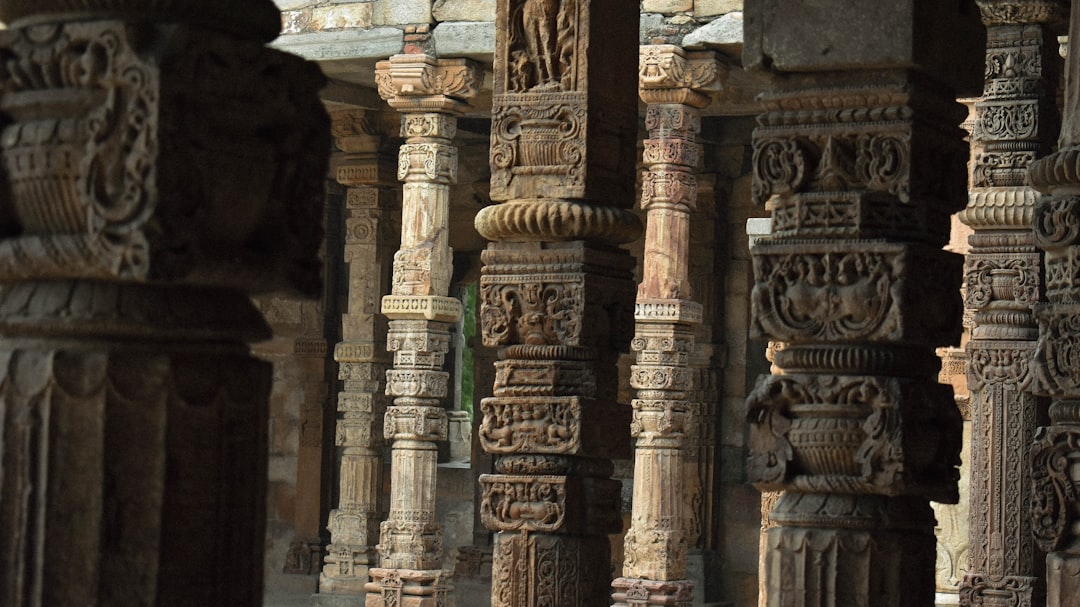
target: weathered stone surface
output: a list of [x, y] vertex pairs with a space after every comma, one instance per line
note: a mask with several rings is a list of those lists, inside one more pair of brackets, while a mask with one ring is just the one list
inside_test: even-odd
[[315, 8], [311, 14], [310, 28], [316, 30], [355, 28], [369, 28], [372, 24], [373, 4], [369, 2], [354, 2], [346, 4], [338, 4]]
[[273, 42], [274, 47], [314, 61], [329, 61], [347, 59], [371, 59], [382, 58], [400, 53], [404, 45], [404, 31], [393, 27], [377, 27], [370, 29], [349, 29], [341, 31], [299, 34], [281, 37]]
[[694, 16], [699, 18], [716, 16], [743, 10], [744, 0], [695, 0], [694, 5]]
[[373, 25], [385, 25], [428, 24], [432, 19], [432, 0], [375, 0], [373, 11]]
[[643, 12], [662, 13], [668, 14], [691, 10], [694, 5], [694, 0], [644, 0], [642, 3]]
[[972, 57], [981, 56], [984, 49], [984, 35], [978, 12], [955, 3], [939, 2], [924, 5], [917, 0], [905, 0], [875, 3], [866, 10], [852, 11], [848, 0], [823, 0], [810, 3], [794, 3], [783, 0], [762, 0], [747, 3], [745, 10], [745, 42], [744, 63], [747, 67], [770, 64], [782, 71], [830, 70], [838, 67], [872, 69], [888, 65], [919, 64], [944, 74], [961, 96], [977, 96], [982, 88], [981, 71], [971, 72], [960, 68]]
[[683, 39], [683, 46], [688, 49], [699, 48], [715, 48], [730, 52], [737, 49], [743, 42], [743, 12], [733, 12], [725, 14], [688, 34]]
[[[496, 0], [435, 0], [432, 10], [432, 14], [435, 20], [440, 22], [451, 21], [494, 21]], [[491, 43], [494, 44], [494, 38]]]
[[440, 56], [457, 57], [465, 57], [486, 63], [492, 61], [495, 49], [495, 21], [484, 21], [482, 22], [444, 22], [437, 25], [432, 32], [435, 48]]

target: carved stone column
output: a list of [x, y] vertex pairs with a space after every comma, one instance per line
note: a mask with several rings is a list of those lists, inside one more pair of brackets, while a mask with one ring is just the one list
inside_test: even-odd
[[960, 587], [960, 605], [1029, 606], [1042, 600], [1043, 556], [1035, 551], [1027, 513], [1031, 490], [1028, 453], [1037, 426], [1040, 404], [1031, 390], [1030, 365], [1038, 332], [1031, 308], [1040, 299], [1042, 258], [1033, 241], [1031, 218], [1038, 194], [1026, 184], [1027, 166], [1046, 153], [1057, 129], [1055, 100], [1059, 68], [1055, 37], [1048, 27], [1064, 22], [1069, 4], [1062, 0], [983, 0], [978, 3], [988, 32], [984, 96], [974, 105], [977, 115], [972, 134], [973, 145], [982, 149], [974, 158], [968, 207], [958, 217], [974, 230], [965, 262], [965, 306], [973, 312], [973, 324], [967, 348], [972, 415], [972, 450], [968, 568]]
[[379, 567], [370, 571], [372, 581], [366, 586], [368, 607], [444, 606], [449, 587], [443, 569], [442, 529], [435, 515], [437, 441], [447, 440], [447, 414], [440, 401], [448, 394], [448, 373], [441, 370], [450, 345], [449, 326], [461, 319], [461, 302], [448, 296], [453, 256], [448, 243], [449, 189], [457, 177], [457, 150], [451, 143], [456, 131], [456, 116], [468, 107], [466, 100], [477, 92], [479, 74], [476, 67], [466, 60], [440, 60], [424, 55], [397, 55], [376, 65], [380, 95], [402, 114], [401, 133], [406, 139], [399, 152], [398, 176], [403, 182], [401, 247], [394, 257], [391, 294], [382, 298], [382, 312], [389, 320], [387, 349], [395, 354], [393, 369], [387, 371], [386, 393], [395, 399], [385, 414], [384, 435], [391, 442], [391, 507], [388, 519], [380, 524]]
[[636, 438], [634, 486], [631, 526], [625, 537], [623, 576], [613, 582], [615, 605], [690, 605], [694, 585], [687, 577], [687, 554], [694, 515], [683, 503], [689, 479], [683, 451], [690, 446], [683, 441], [698, 422], [687, 399], [692, 380], [688, 364], [694, 343], [694, 328], [702, 319], [702, 306], [693, 300], [689, 282], [690, 214], [696, 207], [697, 183], [693, 172], [698, 163], [699, 147], [695, 140], [701, 125], [699, 111], [711, 98], [701, 90], [716, 79], [718, 66], [712, 53], [687, 53], [674, 45], [641, 46], [639, 65], [639, 94], [647, 105], [646, 124], [650, 137], [645, 143], [642, 207], [647, 212], [642, 281], [638, 288], [635, 311], [635, 337], [631, 348], [637, 352], [637, 363], [631, 369], [631, 386], [637, 390], [630, 433]]
[[590, 607], [610, 603], [609, 534], [620, 530], [619, 483], [610, 479], [613, 468], [609, 458], [619, 447], [628, 456], [628, 408], [616, 405], [618, 351], [626, 349], [633, 300], [632, 259], [615, 245], [637, 238], [641, 224], [627, 208], [633, 205], [636, 123], [637, 3], [585, 0], [513, 0], [498, 3], [492, 122], [492, 199], [502, 203], [484, 208], [475, 219], [479, 232], [494, 243], [482, 254], [481, 317], [484, 345], [500, 347], [493, 397], [482, 400], [481, 444], [496, 457], [496, 474], [482, 476], [481, 520], [494, 531], [492, 607]]
[[268, 337], [268, 328], [251, 303], [247, 293], [285, 288], [316, 296], [320, 286], [318, 252], [329, 126], [316, 92], [323, 80], [316, 67], [294, 56], [264, 48], [281, 27], [277, 9], [268, 1], [182, 0], [178, 2], [2, 0], [0, 18], [9, 28], [0, 33], [0, 104], [4, 113], [0, 160], [4, 194], [0, 206], [0, 401], [0, 604], [15, 607], [38, 605], [261, 605], [262, 597], [269, 365], [250, 357], [248, 343]]
[[341, 339], [333, 351], [343, 389], [337, 396], [338, 417], [334, 441], [340, 451], [339, 500], [327, 523], [331, 536], [319, 582], [319, 594], [313, 597], [313, 604], [331, 606], [363, 606], [370, 569], [378, 564], [375, 549], [378, 539], [378, 528], [383, 516], [381, 501], [383, 489], [382, 424], [387, 402], [383, 382], [390, 360], [380, 337], [386, 334], [386, 322], [378, 313], [378, 301], [390, 284], [391, 258], [399, 243], [395, 228], [398, 197], [390, 186], [393, 182], [394, 165], [384, 152], [383, 119], [378, 113], [362, 110], [342, 110], [331, 114], [334, 137], [341, 155], [335, 158], [335, 180], [346, 188], [342, 234], [348, 300], [341, 318]]
[[[1080, 336], [1080, 286], [1076, 278], [1080, 273], [1080, 176], [1076, 171], [1080, 157], [1080, 53], [1070, 52], [1066, 58], [1065, 79], [1065, 102], [1058, 151], [1031, 164], [1028, 175], [1033, 186], [1045, 195], [1036, 203], [1034, 215], [1035, 244], [1044, 251], [1046, 302], [1035, 306], [1039, 335], [1034, 357], [1035, 391], [1052, 399], [1049, 411], [1050, 425], [1038, 429], [1031, 453], [1033, 496], [1031, 503], [1031, 525], [1040, 548], [1049, 553], [1046, 560], [1047, 607], [1063, 607], [1074, 604], [1080, 593], [1080, 359], [1075, 354]], [[1080, 11], [1073, 5], [1068, 36], [1073, 40], [1080, 39]]]
[[[761, 377], [748, 399], [750, 481], [764, 491], [784, 490], [772, 513], [764, 558], [768, 606], [932, 605], [934, 600], [935, 541], [929, 500], [955, 503], [962, 421], [949, 388], [938, 383], [934, 347], [956, 342], [960, 334], [959, 258], [940, 249], [948, 240], [949, 214], [963, 207], [967, 150], [959, 125], [965, 113], [946, 83], [974, 67], [981, 51], [950, 40], [949, 61], [938, 64], [937, 38], [915, 35], [930, 25], [978, 40], [978, 24], [966, 21], [958, 7], [910, 2], [857, 5], [835, 1], [806, 4], [763, 0], [747, 7], [746, 59], [750, 65], [766, 63], [776, 72], [775, 91], [763, 97], [765, 111], [754, 134], [753, 196], [772, 207], [772, 233], [753, 244], [752, 336], [786, 342], [774, 359], [782, 374]], [[881, 33], [880, 20], [889, 20], [889, 33], [870, 39], [850, 34], [863, 28]]]

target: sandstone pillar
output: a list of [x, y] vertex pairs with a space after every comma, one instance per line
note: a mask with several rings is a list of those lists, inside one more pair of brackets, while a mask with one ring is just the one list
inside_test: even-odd
[[381, 501], [383, 488], [382, 424], [387, 402], [383, 380], [390, 361], [381, 337], [386, 334], [386, 322], [378, 313], [378, 300], [390, 285], [391, 259], [398, 242], [394, 228], [398, 197], [391, 186], [393, 165], [383, 152], [382, 117], [376, 112], [361, 110], [341, 110], [331, 115], [334, 138], [341, 155], [335, 158], [335, 180], [346, 188], [342, 231], [347, 293], [346, 307], [341, 317], [341, 341], [333, 349], [343, 390], [337, 396], [337, 419], [334, 444], [340, 449], [339, 500], [327, 523], [331, 536], [314, 605], [363, 606], [370, 568], [377, 565], [378, 526], [382, 519]]
[[619, 446], [628, 451], [628, 409], [615, 405], [617, 352], [625, 349], [633, 302], [632, 259], [615, 245], [637, 238], [641, 223], [627, 210], [633, 203], [637, 101], [635, 92], [638, 4], [585, 0], [512, 0], [498, 3], [491, 152], [491, 198], [502, 203], [484, 208], [476, 219], [477, 229], [492, 242], [482, 256], [481, 319], [484, 344], [500, 348], [493, 397], [482, 400], [481, 444], [496, 460], [496, 474], [482, 476], [481, 520], [494, 531], [492, 607], [589, 607], [610, 602], [609, 533], [620, 531], [619, 484], [611, 479], [610, 457]]
[[[1077, 319], [1080, 312], [1080, 286], [1077, 281], [1080, 244], [1080, 178], [1076, 171], [1080, 153], [1080, 53], [1069, 52], [1066, 59], [1065, 78], [1065, 103], [1058, 151], [1031, 164], [1028, 175], [1033, 186], [1045, 195], [1036, 204], [1034, 214], [1035, 245], [1044, 251], [1046, 303], [1038, 304], [1035, 310], [1039, 333], [1034, 359], [1035, 391], [1051, 398], [1049, 413], [1050, 425], [1038, 429], [1031, 454], [1034, 495], [1031, 501], [1031, 523], [1038, 545], [1048, 553], [1046, 561], [1047, 607], [1059, 607], [1074, 604], [1080, 593], [1080, 360], [1074, 355], [1080, 334]], [[1068, 36], [1073, 40], [1080, 39], [1080, 11], [1073, 5]]]
[[623, 575], [613, 582], [615, 605], [690, 605], [694, 584], [687, 579], [687, 551], [696, 530], [691, 529], [696, 514], [686, 507], [684, 493], [697, 474], [684, 461], [684, 450], [694, 445], [684, 444], [698, 422], [687, 396], [692, 387], [689, 359], [694, 346], [694, 328], [702, 319], [702, 306], [693, 300], [689, 282], [690, 214], [696, 207], [697, 190], [694, 170], [698, 163], [699, 147], [694, 139], [701, 126], [699, 110], [710, 100], [701, 90], [717, 78], [718, 64], [711, 53], [685, 53], [681, 48], [669, 45], [641, 46], [639, 65], [639, 95], [647, 104], [646, 123], [650, 138], [645, 142], [642, 208], [647, 212], [642, 281], [638, 288], [635, 310], [635, 337], [631, 348], [637, 352], [637, 363], [631, 369], [631, 386], [638, 391], [633, 406], [632, 436], [636, 439], [634, 485], [631, 526], [625, 537]]
[[270, 1], [185, 0], [180, 2], [0, 0], [0, 18], [9, 28], [0, 33], [0, 104], [5, 115], [0, 156], [4, 193], [0, 206], [0, 457], [0, 605], [261, 605], [262, 587], [269, 365], [251, 358], [247, 343], [268, 337], [268, 328], [249, 301], [248, 292], [287, 289], [317, 295], [322, 196], [329, 143], [327, 121], [316, 93], [323, 79], [315, 67], [291, 55], [264, 48], [281, 27], [278, 12]]
[[[963, 81], [965, 69], [977, 74], [979, 28], [957, 6], [906, 2], [853, 5], [837, 1], [808, 4], [764, 0], [747, 4], [745, 62], [775, 71], [774, 91], [763, 96], [764, 110], [754, 135], [753, 196], [772, 208], [772, 232], [753, 245], [752, 336], [786, 342], [774, 359], [783, 374], [763, 376], [748, 399], [750, 434], [748, 476], [761, 490], [784, 490], [773, 511], [764, 555], [768, 606], [930, 606], [934, 599], [935, 540], [929, 499], [955, 503], [962, 421], [949, 388], [938, 383], [934, 347], [956, 342], [960, 334], [959, 257], [941, 250], [948, 239], [949, 214], [963, 207], [967, 150], [959, 125], [965, 114], [949, 84]], [[928, 34], [932, 27], [951, 32], [947, 40]], [[950, 45], [947, 62], [934, 44]]]
[[456, 115], [468, 107], [465, 100], [475, 94], [479, 76], [475, 66], [464, 60], [440, 60], [424, 55], [397, 55], [376, 65], [380, 95], [402, 114], [401, 133], [406, 139], [399, 152], [398, 176], [403, 182], [401, 246], [394, 256], [391, 294], [382, 298], [382, 312], [390, 321], [386, 348], [395, 354], [393, 368], [387, 371], [386, 393], [395, 399], [385, 413], [384, 436], [391, 442], [391, 499], [388, 519], [380, 524], [379, 567], [370, 571], [372, 580], [367, 586], [368, 607], [444, 606], [449, 588], [443, 569], [442, 529], [435, 515], [435, 496], [437, 452], [435, 442], [447, 439], [447, 414], [440, 401], [448, 394], [448, 373], [441, 370], [450, 345], [449, 327], [462, 317], [461, 302], [448, 296], [453, 257], [448, 242], [449, 188], [457, 176], [457, 150], [451, 143], [456, 131]]
[[1055, 101], [1059, 68], [1055, 37], [1048, 27], [1064, 22], [1069, 4], [1063, 1], [1041, 0], [1001, 2], [986, 0], [978, 2], [987, 30], [986, 70], [983, 97], [975, 103], [976, 118], [972, 134], [972, 145], [982, 148], [973, 159], [968, 207], [958, 217], [973, 229], [965, 265], [965, 306], [974, 313], [968, 346], [967, 384], [971, 393], [972, 447], [968, 568], [960, 587], [960, 604], [1018, 607], [1041, 602], [1043, 555], [1036, 553], [1027, 513], [1031, 490], [1028, 454], [1039, 419], [1040, 404], [1032, 392], [1030, 366], [1038, 332], [1031, 309], [1041, 296], [1042, 257], [1033, 242], [1031, 219], [1038, 194], [1026, 184], [1027, 166], [1046, 153], [1057, 129]]

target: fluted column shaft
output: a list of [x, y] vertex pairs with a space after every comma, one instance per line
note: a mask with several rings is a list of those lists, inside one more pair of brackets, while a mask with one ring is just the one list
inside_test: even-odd
[[[1065, 76], [1065, 103], [1058, 151], [1033, 163], [1028, 173], [1032, 186], [1045, 195], [1036, 203], [1033, 220], [1035, 244], [1044, 252], [1046, 302], [1036, 306], [1035, 315], [1040, 329], [1034, 357], [1035, 391], [1052, 399], [1049, 411], [1050, 425], [1038, 428], [1031, 451], [1033, 496], [1031, 502], [1030, 521], [1038, 546], [1048, 553], [1046, 560], [1047, 607], [1062, 607], [1073, 604], [1080, 595], [1080, 360], [1074, 355], [1080, 335], [1076, 320], [1080, 315], [1080, 254], [1080, 177], [1076, 171], [1080, 158], [1080, 55], [1073, 44], [1066, 59]], [[1080, 40], [1080, 12], [1074, 4], [1070, 12], [1069, 40]]]
[[698, 163], [699, 149], [695, 139], [701, 125], [699, 111], [710, 99], [699, 91], [717, 79], [718, 64], [710, 53], [686, 55], [678, 46], [641, 46], [639, 64], [639, 95], [647, 103], [646, 124], [650, 136], [645, 142], [642, 208], [647, 212], [642, 281], [638, 288], [635, 311], [635, 336], [631, 348], [637, 352], [637, 364], [631, 368], [631, 384], [639, 396], [633, 402], [632, 436], [636, 439], [634, 485], [631, 525], [624, 542], [623, 576], [613, 582], [615, 605], [690, 605], [694, 585], [687, 579], [687, 553], [693, 513], [685, 511], [686, 469], [683, 452], [687, 433], [697, 423], [687, 398], [692, 386], [688, 360], [694, 345], [693, 330], [702, 318], [701, 305], [692, 300], [688, 277], [691, 212], [696, 208], [697, 182], [693, 172]]
[[398, 178], [403, 181], [401, 245], [394, 257], [391, 294], [382, 299], [382, 313], [390, 320], [386, 348], [394, 354], [393, 368], [387, 371], [386, 393], [395, 400], [385, 413], [384, 435], [391, 443], [391, 494], [389, 518], [380, 525], [379, 568], [372, 569], [367, 598], [368, 607], [394, 607], [405, 604], [421, 607], [443, 605], [449, 590], [443, 570], [442, 530], [435, 513], [437, 451], [435, 442], [447, 439], [447, 414], [441, 402], [448, 394], [449, 374], [442, 370], [450, 344], [449, 327], [460, 319], [463, 310], [458, 300], [448, 296], [453, 261], [448, 239], [449, 189], [457, 177], [457, 149], [451, 144], [456, 131], [456, 116], [468, 107], [465, 101], [475, 93], [479, 76], [476, 66], [465, 60], [439, 60], [426, 55], [397, 55], [376, 65], [380, 95], [402, 114], [401, 133], [406, 140], [399, 150]]
[[1043, 557], [1036, 553], [1027, 510], [1031, 492], [1028, 452], [1044, 405], [1033, 395], [1030, 368], [1038, 332], [1031, 309], [1041, 296], [1042, 257], [1033, 242], [1031, 219], [1038, 194], [1026, 184], [1027, 166], [1047, 151], [1057, 128], [1055, 97], [1060, 63], [1051, 27], [1065, 21], [1067, 2], [1036, 0], [1011, 2], [1014, 11], [1003, 11], [999, 2], [980, 2], [987, 38], [985, 85], [982, 98], [975, 103], [976, 116], [971, 142], [981, 150], [974, 158], [968, 205], [959, 218], [973, 229], [965, 265], [965, 305], [974, 315], [968, 347], [967, 384], [971, 392], [972, 448], [968, 569], [959, 589], [961, 605], [989, 604], [1013, 607], [1027, 606], [1041, 600]]
[[250, 356], [249, 343], [269, 337], [269, 329], [250, 301], [249, 293], [288, 289], [312, 297], [320, 292], [318, 251], [329, 134], [328, 122], [316, 93], [324, 81], [315, 65], [263, 46], [280, 30], [280, 16], [271, 1], [83, 2], [0, 0], [0, 53], [5, 59], [0, 94], [5, 116], [0, 153], [0, 177], [5, 185], [0, 207], [0, 455], [0, 604], [11, 607], [101, 605], [224, 605], [253, 607], [262, 604], [269, 365]]

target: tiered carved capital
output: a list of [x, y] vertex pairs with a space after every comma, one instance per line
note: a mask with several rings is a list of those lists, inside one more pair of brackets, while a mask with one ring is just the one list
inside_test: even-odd
[[270, 366], [250, 356], [248, 343], [269, 337], [269, 329], [248, 298], [251, 292], [285, 288], [314, 296], [320, 289], [318, 250], [330, 130], [317, 92], [324, 80], [315, 65], [263, 46], [281, 27], [272, 2], [0, 0], [1, 105], [0, 178], [5, 184], [0, 207], [0, 327], [0, 384], [3, 478], [0, 488], [0, 603], [13, 606], [97, 604], [195, 604], [251, 606], [261, 604], [264, 536], [265, 490]]
[[386, 394], [395, 400], [384, 416], [384, 437], [392, 442], [391, 507], [388, 519], [380, 525], [380, 567], [371, 571], [372, 582], [367, 585], [369, 607], [391, 607], [402, 604], [433, 607], [446, 601], [448, 574], [442, 572], [443, 532], [435, 513], [435, 496], [437, 453], [434, 442], [447, 440], [448, 417], [441, 403], [449, 393], [449, 374], [442, 370], [450, 344], [449, 326], [461, 318], [463, 308], [458, 300], [448, 296], [452, 267], [452, 252], [449, 246], [449, 187], [457, 180], [457, 150], [451, 142], [456, 133], [456, 115], [468, 108], [467, 99], [476, 93], [480, 75], [477, 66], [468, 60], [437, 59], [426, 55], [397, 55], [376, 65], [379, 93], [401, 113], [401, 134], [406, 140], [399, 150], [397, 175], [403, 186], [401, 244], [394, 257], [391, 293], [382, 298], [382, 314], [390, 320], [386, 347], [394, 356], [393, 368], [386, 372]]

